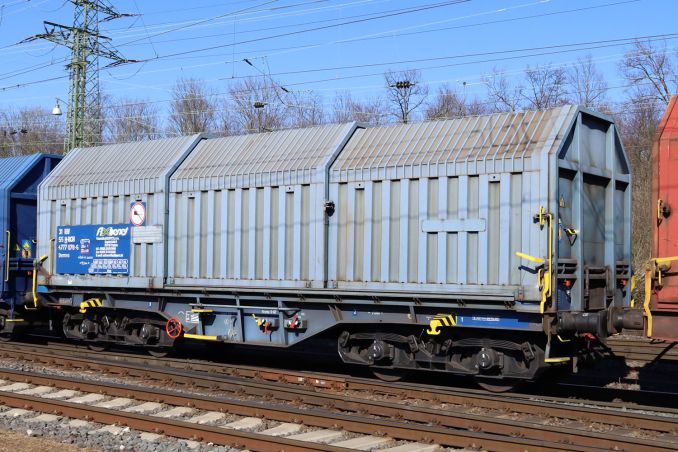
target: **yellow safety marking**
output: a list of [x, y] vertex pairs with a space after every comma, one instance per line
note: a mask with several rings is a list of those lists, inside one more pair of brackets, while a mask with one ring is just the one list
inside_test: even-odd
[[192, 313], [213, 313], [214, 311], [210, 309], [192, 309]]
[[556, 357], [554, 358], [545, 358], [545, 363], [561, 363], [570, 361], [572, 359], [569, 357]]
[[86, 312], [88, 308], [92, 308], [101, 307], [103, 306], [103, 302], [99, 299], [95, 298], [91, 298], [80, 303], [80, 308], [79, 312], [81, 313], [85, 313]]
[[438, 335], [441, 333], [440, 329], [444, 326], [449, 327], [453, 327], [457, 325], [457, 319], [456, 315], [450, 314], [437, 314], [434, 318], [430, 320], [429, 324], [429, 328], [427, 331], [427, 335]]
[[[636, 281], [635, 275], [634, 273], [631, 277], [631, 282], [630, 287], [631, 293], [632, 295], [635, 289]], [[636, 303], [635, 298], [632, 297], [630, 301], [630, 306], [631, 308], [635, 308]]]
[[184, 333], [184, 338], [200, 340], [214, 341], [218, 341], [218, 336], [203, 335], [195, 334], [190, 334]]
[[542, 258], [538, 257], [529, 255], [521, 252], [515, 252], [515, 255], [519, 257], [535, 263], [542, 264], [546, 261]]
[[5, 322], [18, 323], [26, 321], [23, 319], [6, 319]]
[[257, 326], [261, 327], [264, 324], [266, 320], [258, 317], [253, 313], [254, 314], [251, 314], [257, 325]]

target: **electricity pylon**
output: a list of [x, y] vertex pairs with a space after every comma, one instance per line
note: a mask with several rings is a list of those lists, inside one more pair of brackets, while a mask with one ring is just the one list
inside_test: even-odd
[[66, 47], [71, 50], [71, 59], [67, 66], [70, 80], [69, 93], [69, 104], [67, 110], [65, 148], [66, 152], [76, 147], [91, 146], [101, 142], [102, 132], [102, 109], [99, 85], [100, 56], [111, 61], [104, 67], [109, 67], [137, 61], [123, 58], [117, 51], [109, 45], [111, 39], [99, 33], [99, 24], [115, 19], [132, 15], [119, 13], [105, 0], [70, 0], [75, 6], [73, 24], [70, 26], [44, 21], [45, 32], [28, 38], [22, 42], [44, 39]]

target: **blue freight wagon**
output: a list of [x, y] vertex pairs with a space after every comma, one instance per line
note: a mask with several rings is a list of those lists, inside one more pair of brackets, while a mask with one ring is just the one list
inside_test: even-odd
[[37, 296], [34, 292], [34, 263], [37, 256], [36, 228], [37, 222], [37, 199], [38, 185], [62, 159], [60, 155], [37, 154], [4, 158], [0, 159], [0, 227], [3, 237], [0, 247], [0, 257], [3, 265], [0, 271], [2, 294], [0, 302], [0, 338], [8, 338], [16, 327], [27, 320], [26, 309], [36, 309]]

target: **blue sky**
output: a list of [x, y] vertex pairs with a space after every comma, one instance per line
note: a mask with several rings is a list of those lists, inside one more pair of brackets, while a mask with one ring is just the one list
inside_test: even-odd
[[[113, 2], [119, 11], [142, 15], [103, 23], [102, 31], [125, 57], [145, 62], [101, 71], [101, 90], [115, 98], [149, 99], [161, 104], [169, 99], [171, 87], [179, 76], [204, 79], [216, 92], [226, 94], [230, 79], [268, 73], [289, 90], [317, 92], [329, 106], [336, 90], [350, 90], [357, 97], [369, 97], [383, 92], [383, 71], [417, 68], [432, 90], [446, 82], [465, 90], [469, 96], [485, 94], [482, 77], [496, 67], [506, 72], [510, 78], [519, 78], [526, 65], [547, 64], [566, 65], [589, 53], [608, 80], [611, 100], [622, 99], [625, 84], [617, 69], [620, 59], [630, 46], [598, 41], [677, 33], [678, 0], [410, 0], [231, 0], [160, 1], [122, 0]], [[68, 79], [44, 80], [67, 75], [64, 65], [68, 50], [43, 41], [12, 46], [26, 37], [43, 31], [43, 19], [66, 24], [72, 23], [72, 3], [62, 0], [0, 0], [0, 110], [28, 106], [52, 107], [55, 97], [67, 98]], [[512, 52], [508, 51], [582, 43], [590, 43], [572, 47]], [[678, 44], [678, 34], [662, 42], [673, 52]], [[244, 63], [246, 57], [254, 66]]]

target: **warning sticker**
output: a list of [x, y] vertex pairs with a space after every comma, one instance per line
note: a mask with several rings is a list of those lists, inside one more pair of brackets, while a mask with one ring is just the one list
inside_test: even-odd
[[22, 258], [31, 258], [32, 256], [32, 242], [29, 240], [24, 240], [22, 241], [21, 250], [21, 254]]
[[141, 201], [135, 201], [130, 204], [130, 221], [133, 225], [138, 227], [144, 225], [146, 221], [146, 203]]

